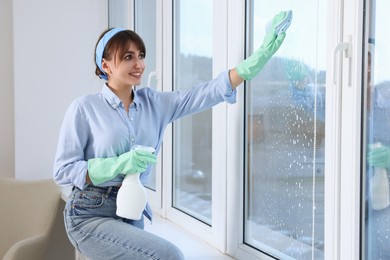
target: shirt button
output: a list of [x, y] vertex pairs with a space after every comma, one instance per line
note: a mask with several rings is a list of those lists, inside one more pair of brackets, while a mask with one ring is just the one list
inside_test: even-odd
[[132, 117], [130, 117], [130, 120], [133, 121], [135, 119]]
[[130, 139], [132, 143], [133, 142], [134, 142], [135, 139], [133, 137]]
[[115, 104], [113, 104], [113, 108], [116, 109], [117, 107], [117, 105]]

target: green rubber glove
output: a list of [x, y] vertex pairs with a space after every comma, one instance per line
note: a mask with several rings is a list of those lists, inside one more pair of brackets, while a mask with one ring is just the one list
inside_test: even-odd
[[291, 23], [292, 15], [291, 11], [286, 12], [282, 11], [274, 17], [272, 21], [268, 25], [267, 33], [262, 44], [258, 50], [256, 51], [249, 57], [236, 66], [236, 70], [239, 76], [245, 80], [249, 80], [255, 77], [260, 71], [268, 61], [276, 52], [279, 48], [283, 42], [286, 36], [285, 32]]
[[370, 166], [384, 168], [390, 168], [390, 148], [387, 146], [383, 145], [379, 145], [379, 146], [374, 144], [370, 146], [370, 150], [367, 156], [367, 162]]
[[310, 73], [310, 68], [304, 63], [298, 60], [294, 59], [286, 59], [284, 63], [285, 72], [288, 80], [293, 83], [303, 82], [308, 81], [308, 80]]
[[157, 157], [152, 152], [143, 150], [132, 150], [117, 157], [101, 158], [96, 158], [88, 160], [88, 171], [89, 177], [94, 185], [98, 185], [107, 181], [111, 180], [119, 174], [138, 173], [144, 172], [147, 168], [148, 164], [155, 164], [157, 161]]

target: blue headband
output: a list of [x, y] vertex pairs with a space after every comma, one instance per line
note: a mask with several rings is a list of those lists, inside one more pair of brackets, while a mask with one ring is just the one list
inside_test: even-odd
[[100, 40], [97, 45], [95, 55], [95, 61], [97, 65], [101, 71], [102, 73], [98, 76], [103, 79], [108, 80], [108, 78], [106, 74], [102, 68], [102, 62], [104, 50], [106, 45], [113, 36], [117, 34], [117, 33], [126, 30], [122, 28], [113, 28], [104, 34], [104, 35]]

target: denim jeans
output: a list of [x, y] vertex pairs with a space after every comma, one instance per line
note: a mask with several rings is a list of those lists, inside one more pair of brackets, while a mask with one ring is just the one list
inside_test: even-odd
[[184, 259], [182, 252], [174, 245], [168, 241], [148, 232], [143, 230], [144, 226], [143, 219], [139, 220], [130, 220], [121, 218], [116, 215], [116, 200], [118, 189], [117, 187], [103, 187], [87, 186], [83, 191], [75, 187], [70, 196], [66, 204], [64, 212], [65, 227], [68, 236], [71, 242], [82, 254], [90, 259], [113, 259], [117, 260], [124, 259], [132, 259], [136, 260], [140, 259], [159, 259], [163, 260], [176, 259]]

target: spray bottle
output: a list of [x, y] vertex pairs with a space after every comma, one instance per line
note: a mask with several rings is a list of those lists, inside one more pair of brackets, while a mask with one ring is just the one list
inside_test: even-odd
[[[371, 180], [371, 204], [373, 209], [376, 210], [380, 210], [385, 208], [389, 206], [390, 204], [390, 199], [389, 180], [387, 172], [385, 168], [378, 167], [374, 167], [374, 174]], [[375, 143], [372, 148], [377, 148], [381, 146], [381, 143]]]
[[[122, 185], [118, 191], [117, 200], [117, 206], [116, 215], [128, 219], [137, 220], [141, 219], [144, 210], [147, 202], [147, 194], [145, 189], [140, 180], [140, 173], [130, 173], [125, 176]], [[139, 145], [132, 146], [132, 150], [145, 150], [153, 153], [156, 150], [152, 147], [143, 146]]]

